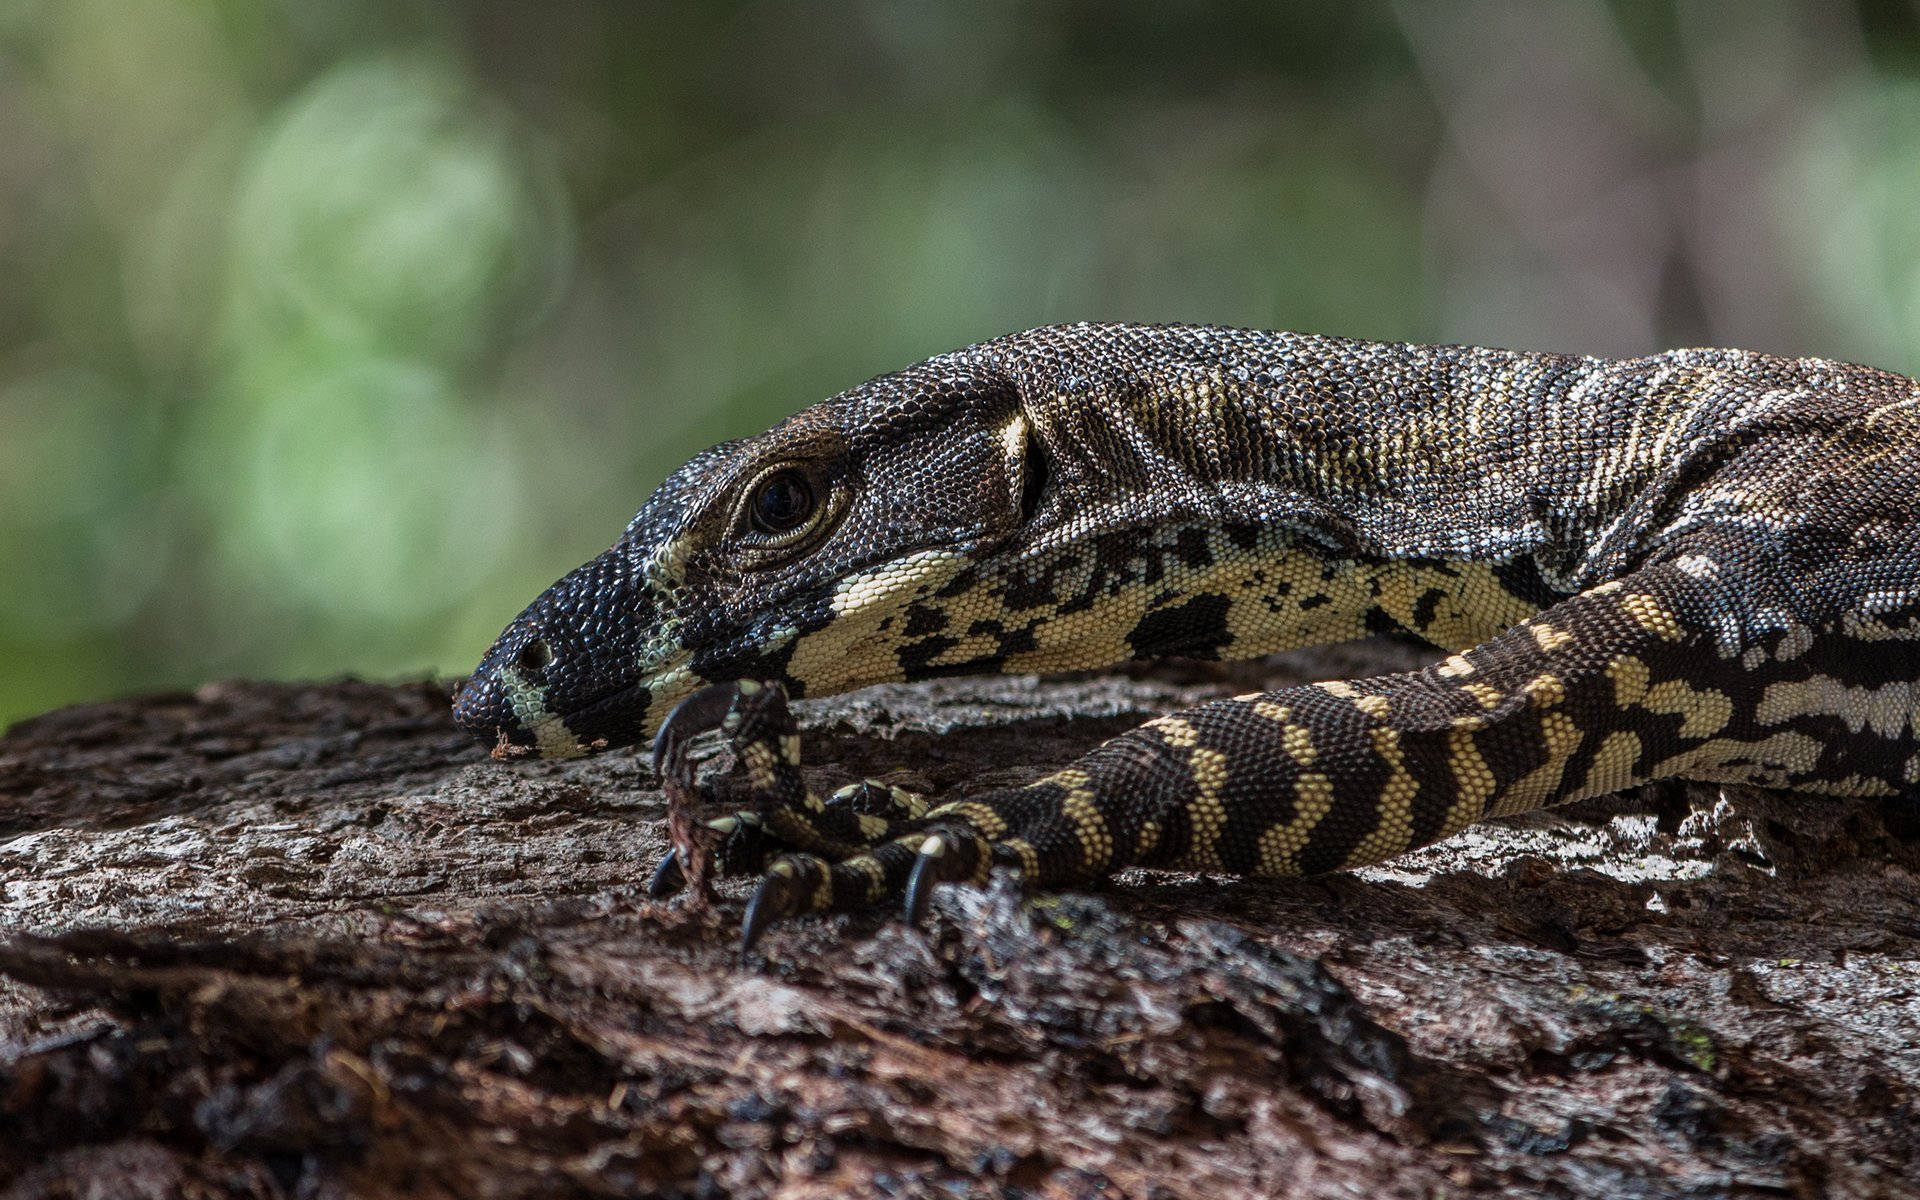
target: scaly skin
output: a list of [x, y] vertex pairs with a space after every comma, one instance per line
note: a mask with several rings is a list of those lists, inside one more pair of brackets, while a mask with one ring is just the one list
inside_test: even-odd
[[[752, 437], [707, 450], [665, 481], [612, 549], [555, 584], [504, 631], [456, 702], [457, 719], [499, 755], [571, 755], [648, 737], [675, 704], [710, 683], [745, 680], [727, 722], [760, 801], [730, 828], [722, 866], [769, 872], [748, 920], [750, 939], [772, 916], [876, 901], [904, 889], [916, 909], [933, 880], [983, 878], [992, 860], [1018, 865], [1037, 887], [1086, 881], [1135, 863], [1265, 874], [1313, 873], [1383, 860], [1481, 820], [1673, 777], [1839, 794], [1914, 794], [1920, 761], [1920, 384], [1870, 367], [1699, 349], [1620, 361], [1461, 347], [1424, 347], [1190, 326], [1075, 325], [1018, 333], [867, 382]], [[1389, 631], [1415, 634], [1455, 653], [1427, 670], [1218, 700], [1135, 728], [1043, 781], [934, 807], [869, 788], [825, 802], [804, 788], [783, 695], [823, 695], [889, 679], [1088, 668], [1157, 655], [1238, 658]], [[706, 695], [677, 726], [711, 723], [728, 707]]]

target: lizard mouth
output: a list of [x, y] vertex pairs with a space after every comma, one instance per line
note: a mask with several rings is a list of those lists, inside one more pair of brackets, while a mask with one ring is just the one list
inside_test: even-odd
[[671, 705], [702, 683], [683, 665], [612, 688], [561, 709], [553, 706], [548, 692], [510, 668], [470, 678], [454, 699], [455, 722], [500, 760], [530, 757], [569, 758], [646, 741]]
[[538, 691], [512, 679], [474, 679], [455, 700], [455, 721], [500, 760], [526, 757], [567, 758], [638, 742], [650, 733], [646, 716], [653, 710], [653, 692], [644, 681], [616, 688], [562, 712], [548, 709]]
[[701, 682], [683, 668], [663, 675], [650, 676], [601, 695], [557, 717], [574, 740], [573, 753], [590, 753], [642, 743], [651, 738], [657, 725], [678, 699], [696, 689]]

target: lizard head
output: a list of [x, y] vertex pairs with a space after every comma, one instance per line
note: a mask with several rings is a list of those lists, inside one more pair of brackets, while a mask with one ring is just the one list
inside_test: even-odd
[[794, 695], [820, 695], [907, 676], [928, 641], [927, 616], [915, 609], [1020, 530], [1041, 479], [1014, 385], [988, 365], [961, 352], [874, 380], [803, 411], [763, 434], [712, 447], [669, 476], [610, 549], [559, 580], [530, 604], [495, 641], [455, 700], [456, 721], [500, 756], [566, 757], [647, 738], [677, 701], [706, 683], [745, 678], [781, 681]]

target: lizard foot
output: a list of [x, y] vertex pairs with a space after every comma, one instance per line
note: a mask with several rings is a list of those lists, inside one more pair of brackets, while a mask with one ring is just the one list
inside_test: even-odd
[[[927, 812], [926, 801], [915, 793], [871, 779], [843, 787], [823, 801], [808, 789], [799, 770], [800, 737], [780, 685], [744, 681], [709, 686], [684, 699], [663, 722], [653, 743], [653, 766], [663, 785], [691, 795], [695, 787], [688, 749], [695, 736], [720, 728], [746, 774], [754, 806], [706, 823], [725, 836], [715, 853], [721, 875], [757, 874], [781, 850], [799, 851], [830, 860], [847, 860], [915, 829]], [[678, 850], [669, 850], [651, 878], [647, 891], [654, 899], [670, 895], [685, 885], [685, 874]]]
[[[776, 921], [803, 914], [869, 907], [899, 896], [908, 922], [925, 918], [935, 885], [944, 882], [984, 883], [993, 864], [1012, 866], [1034, 887], [1098, 877], [1112, 858], [1113, 837], [1069, 771], [1024, 787], [1003, 789], [930, 808], [914, 793], [871, 780], [845, 787], [823, 800], [808, 789], [799, 769], [800, 738], [779, 685], [743, 681], [698, 691], [670, 713], [655, 740], [656, 771], [682, 791], [693, 787], [686, 746], [695, 735], [717, 726], [724, 733], [746, 775], [754, 806], [707, 823], [724, 836], [714, 854], [721, 875], [762, 874], [743, 921], [743, 952], [749, 952]], [[683, 863], [670, 851], [654, 874], [648, 892], [658, 898], [684, 886]]]
[[904, 918], [913, 924], [924, 918], [935, 883], [966, 881], [985, 883], [994, 848], [976, 832], [956, 825], [907, 833], [836, 863], [813, 854], [784, 854], [770, 865], [748, 904], [742, 931], [742, 955], [750, 954], [766, 930], [776, 921], [803, 914], [873, 906], [896, 894], [904, 897]]

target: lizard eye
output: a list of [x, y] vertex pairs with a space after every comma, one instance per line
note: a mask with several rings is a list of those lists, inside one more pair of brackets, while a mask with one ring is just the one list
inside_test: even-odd
[[806, 523], [815, 509], [814, 491], [804, 476], [796, 470], [786, 469], [774, 473], [759, 484], [750, 503], [750, 519], [755, 531], [771, 535], [789, 533]]
[[853, 493], [842, 464], [808, 460], [767, 465], [738, 491], [725, 537], [725, 550], [735, 564], [748, 570], [785, 564], [816, 547], [847, 509]]

